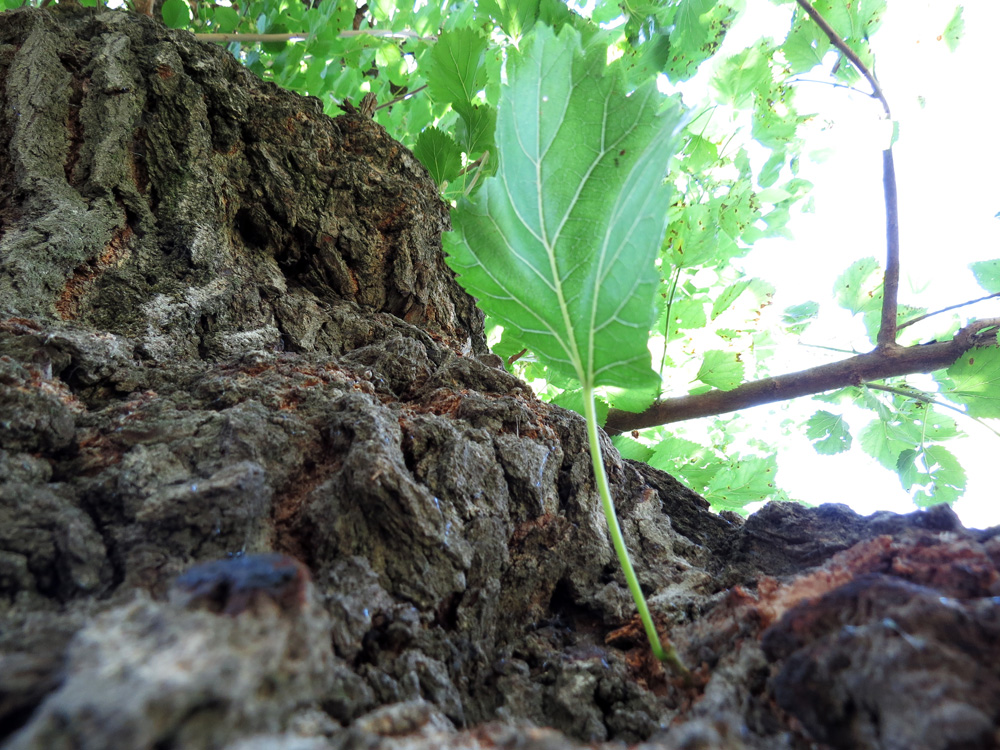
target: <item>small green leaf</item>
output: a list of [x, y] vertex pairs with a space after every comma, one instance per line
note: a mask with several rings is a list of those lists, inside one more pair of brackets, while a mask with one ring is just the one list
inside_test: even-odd
[[824, 410], [820, 410], [813, 414], [806, 423], [806, 435], [812, 442], [817, 454], [830, 455], [840, 453], [850, 449], [853, 441], [848, 426], [842, 416], [836, 415]]
[[429, 171], [436, 184], [440, 185], [454, 179], [461, 169], [461, 149], [450, 136], [436, 128], [428, 128], [421, 133], [414, 148], [414, 154], [417, 158]]
[[653, 449], [653, 455], [647, 460], [650, 465], [682, 479], [695, 491], [702, 492], [722, 465], [722, 461], [711, 448], [680, 437], [670, 436], [660, 441]]
[[947, 379], [943, 393], [949, 400], [964, 405], [971, 416], [983, 418], [1000, 418], [1000, 349], [993, 347], [980, 347], [966, 351], [946, 372]]
[[776, 494], [775, 478], [777, 470], [776, 455], [767, 457], [754, 457], [736, 460], [719, 470], [712, 479], [704, 494], [705, 499], [709, 501], [715, 509], [740, 510], [747, 504], [768, 499]]
[[728, 309], [733, 302], [750, 286], [752, 279], [744, 279], [728, 286], [716, 299], [712, 307], [711, 319], [714, 320], [723, 312]]
[[183, 0], [165, 0], [161, 9], [161, 13], [165, 24], [172, 28], [186, 28], [190, 22], [189, 5]]
[[874, 257], [868, 257], [855, 262], [836, 280], [834, 288], [835, 299], [840, 306], [855, 314], [879, 310], [881, 309], [883, 275], [878, 262]]
[[509, 36], [517, 38], [527, 33], [534, 25], [539, 13], [539, 0], [481, 0], [479, 7], [480, 11], [489, 14]]
[[622, 458], [644, 462], [648, 462], [653, 453], [651, 448], [631, 438], [624, 435], [616, 435], [611, 438], [612, 443], [618, 451]]
[[818, 315], [819, 308], [819, 304], [813, 301], [808, 301], [800, 304], [786, 307], [782, 315], [782, 321], [789, 333], [796, 334], [802, 333], [813, 319]]
[[466, 103], [453, 105], [461, 117], [456, 130], [458, 142], [466, 153], [477, 157], [483, 152], [489, 150], [495, 161], [495, 154], [494, 135], [496, 127], [496, 111], [488, 105], [484, 104], [474, 105]]
[[723, 102], [737, 106], [744, 106], [748, 101], [752, 92], [760, 86], [771, 81], [771, 74], [768, 62], [768, 57], [762, 46], [755, 46], [744, 50], [740, 53], [729, 58], [719, 67], [715, 76], [712, 80], [712, 84], [719, 94]]
[[1000, 293], [1000, 259], [994, 259], [985, 261], [971, 263], [969, 267], [972, 271], [978, 284], [985, 290], [991, 294]]
[[[773, 151], [771, 155], [762, 167], [757, 179], [758, 184], [763, 188], [771, 187], [777, 180], [785, 163], [787, 156], [784, 148], [778, 148]], [[763, 201], [759, 194], [758, 199]]]
[[739, 359], [739, 355], [732, 352], [717, 350], [711, 350], [705, 353], [703, 363], [697, 375], [698, 379], [707, 384], [724, 391], [732, 390], [743, 382], [744, 372], [744, 365]]
[[951, 504], [964, 494], [967, 484], [966, 472], [954, 455], [944, 447], [939, 445], [930, 445], [923, 452], [923, 462], [927, 470], [920, 479], [924, 480], [925, 488], [914, 493], [914, 502], [920, 507], [926, 507], [943, 503]]
[[622, 16], [623, 11], [619, 0], [597, 0], [590, 19], [595, 23], [606, 24]]
[[212, 15], [213, 28], [219, 33], [231, 33], [237, 28], [240, 22], [241, 18], [238, 12], [234, 8], [223, 6], [216, 6]]
[[[687, 298], [674, 302], [670, 309], [671, 320], [670, 327], [671, 334], [681, 329], [695, 329], [704, 327], [708, 321], [705, 311], [705, 301], [703, 297], [698, 298]], [[664, 306], [664, 315], [666, 312], [666, 306]], [[662, 324], [658, 327], [662, 330]]]
[[965, 31], [965, 22], [963, 16], [963, 6], [959, 5], [956, 8], [952, 17], [945, 28], [943, 36], [945, 42], [951, 52], [955, 52], [959, 43]]
[[896, 425], [880, 420], [873, 420], [860, 432], [859, 441], [864, 451], [886, 468], [896, 470], [899, 457], [903, 451], [914, 448], [915, 442], [899, 429]]

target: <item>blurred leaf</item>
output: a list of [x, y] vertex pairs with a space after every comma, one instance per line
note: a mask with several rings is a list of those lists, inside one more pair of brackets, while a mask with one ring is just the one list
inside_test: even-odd
[[803, 303], [785, 308], [782, 315], [782, 322], [786, 327], [789, 332], [797, 335], [803, 332], [806, 328], [818, 314], [819, 310], [819, 304], [813, 301], [808, 301]]
[[924, 487], [914, 494], [914, 501], [918, 507], [926, 507], [943, 503], [951, 504], [965, 493], [967, 480], [966, 472], [954, 455], [944, 447], [939, 445], [932, 445], [925, 448], [921, 455], [922, 471], [914, 471], [917, 462], [910, 463], [905, 480], [901, 470], [900, 475], [903, 486], [909, 491], [915, 483]]
[[182, 0], [165, 0], [162, 6], [161, 11], [164, 23], [171, 28], [183, 28], [187, 26], [191, 19], [188, 4]]
[[612, 443], [618, 451], [622, 458], [639, 461], [647, 462], [653, 454], [653, 450], [647, 446], [629, 437], [622, 435], [616, 435], [611, 438]]
[[212, 15], [213, 27], [218, 33], [231, 33], [237, 28], [241, 20], [239, 13], [231, 7], [220, 6], [215, 8]]
[[712, 83], [719, 94], [723, 102], [739, 107], [745, 105], [754, 90], [771, 80], [771, 74], [767, 57], [761, 46], [755, 46], [744, 50], [740, 53], [729, 58], [719, 67]]
[[962, 37], [965, 31], [965, 22], [963, 16], [963, 6], [959, 5], [956, 8], [952, 17], [947, 24], [943, 33], [943, 37], [946, 44], [951, 52], [955, 52]]
[[660, 441], [653, 449], [653, 454], [648, 461], [652, 466], [685, 480], [692, 489], [701, 493], [720, 468], [722, 461], [712, 449], [681, 437], [671, 436]]
[[990, 294], [1000, 293], [1000, 259], [995, 259], [971, 263], [970, 267], [975, 277], [978, 284]]
[[946, 379], [938, 378], [944, 387], [941, 393], [955, 403], [964, 405], [971, 416], [982, 418], [1000, 418], [1000, 349], [993, 347], [979, 347], [968, 351], [946, 370]]
[[840, 306], [855, 314], [873, 311], [880, 311], [882, 299], [882, 271], [876, 258], [869, 257], [854, 262], [836, 281], [834, 287], [835, 299]]
[[874, 420], [861, 430], [859, 437], [859, 442], [866, 453], [874, 458], [884, 467], [896, 471], [898, 458], [903, 451], [914, 447], [914, 441], [903, 433], [898, 426], [881, 420]]

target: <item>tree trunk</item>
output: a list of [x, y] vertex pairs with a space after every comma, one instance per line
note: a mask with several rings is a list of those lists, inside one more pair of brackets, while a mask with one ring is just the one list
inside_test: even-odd
[[443, 263], [440, 241], [449, 215], [421, 164], [378, 125], [356, 113], [328, 119], [319, 103], [262, 83], [219, 48], [121, 11], [23, 9], [0, 14], [0, 740], [9, 748], [148, 749], [573, 747], [610, 740], [665, 748], [998, 748], [1000, 617], [999, 543], [994, 533], [965, 530], [947, 507], [908, 516], [858, 516], [843, 506], [770, 505], [747, 521], [712, 514], [704, 501], [663, 472], [623, 459], [607, 444], [606, 460], [624, 532], [656, 619], [696, 674], [688, 685], [653, 663], [608, 538], [591, 475], [582, 417], [539, 401], [486, 348], [481, 316]]

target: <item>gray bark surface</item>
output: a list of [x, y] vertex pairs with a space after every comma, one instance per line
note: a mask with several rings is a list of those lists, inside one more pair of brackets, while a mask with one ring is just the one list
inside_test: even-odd
[[380, 126], [357, 114], [326, 118], [319, 103], [262, 83], [219, 48], [125, 12], [24, 9], [0, 14], [0, 740], [3, 748], [306, 750], [362, 748], [719, 748], [998, 748], [1000, 618], [997, 531], [964, 530], [950, 510], [862, 518], [843, 506], [770, 505], [746, 521], [714, 515], [705, 501], [662, 472], [621, 458], [607, 442], [606, 460], [623, 530], [655, 617], [697, 676], [685, 685], [652, 661], [609, 541], [593, 483], [582, 417], [538, 400], [487, 351], [480, 314], [444, 265], [440, 242], [449, 214], [422, 166]]

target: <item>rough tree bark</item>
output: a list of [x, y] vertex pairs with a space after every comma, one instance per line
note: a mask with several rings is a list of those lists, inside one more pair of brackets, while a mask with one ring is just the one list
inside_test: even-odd
[[420, 164], [379, 126], [357, 115], [325, 118], [319, 104], [258, 81], [222, 50], [124, 12], [24, 10], [0, 14], [0, 740], [5, 748], [228, 748], [573, 748], [612, 740], [657, 748], [990, 748], [998, 742], [1000, 622], [997, 531], [966, 531], [948, 509], [861, 518], [842, 506], [771, 505], [745, 522], [712, 514], [703, 500], [663, 473], [605, 452], [624, 531], [656, 617], [698, 676], [694, 685], [680, 685], [651, 660], [607, 537], [592, 481], [582, 418], [538, 401], [487, 352], [480, 316], [443, 265], [439, 242], [449, 216]]

